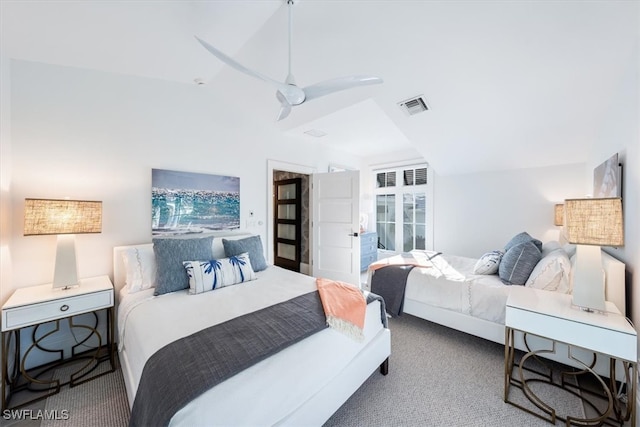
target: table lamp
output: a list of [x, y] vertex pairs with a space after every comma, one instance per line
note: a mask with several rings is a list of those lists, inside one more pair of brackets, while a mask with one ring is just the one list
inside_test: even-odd
[[563, 225], [564, 217], [564, 205], [562, 204], [555, 204], [554, 207], [554, 225], [557, 226], [561, 226]]
[[53, 283], [53, 288], [68, 288], [78, 284], [75, 247], [75, 234], [100, 233], [102, 224], [102, 201], [94, 201], [64, 200], [42, 199], [25, 199], [24, 236], [39, 235], [57, 235], [57, 241], [56, 258]]
[[576, 251], [576, 260], [573, 278], [573, 304], [587, 311], [605, 311], [605, 279], [602, 267], [601, 246], [624, 246], [624, 237], [622, 203], [621, 198], [592, 198], [588, 199], [566, 199], [564, 205], [564, 214], [565, 220], [564, 227], [567, 239], [571, 243], [577, 244]]

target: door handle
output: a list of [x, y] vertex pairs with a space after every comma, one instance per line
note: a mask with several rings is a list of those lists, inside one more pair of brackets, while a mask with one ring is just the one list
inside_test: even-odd
[[348, 236], [353, 237], [358, 237], [358, 233], [356, 232], [353, 233], [348, 235]]

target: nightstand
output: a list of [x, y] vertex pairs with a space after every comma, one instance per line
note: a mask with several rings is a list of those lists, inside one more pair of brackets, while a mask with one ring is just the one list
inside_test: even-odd
[[[637, 332], [611, 301], [606, 303], [606, 313], [585, 312], [571, 304], [571, 295], [528, 288], [513, 287], [507, 300], [505, 324], [505, 350], [504, 401], [555, 424], [556, 418], [566, 421], [582, 421], [584, 425], [594, 425], [614, 417], [617, 423], [631, 419], [631, 426], [635, 426], [636, 414], [635, 410], [637, 378]], [[607, 408], [594, 418], [586, 420], [582, 420], [568, 416], [564, 418], [559, 416], [549, 402], [544, 402], [535, 395], [529, 386], [529, 381], [542, 382], [539, 378], [527, 379], [524, 371], [527, 359], [555, 351], [556, 343], [565, 343], [568, 347], [570, 357], [580, 366], [583, 372], [593, 375], [603, 389], [602, 394], [597, 393], [608, 402]], [[514, 362], [516, 330], [525, 336], [534, 335], [551, 341], [551, 348], [543, 349], [531, 349], [522, 357], [516, 366]], [[544, 416], [509, 400], [510, 385], [520, 388], [526, 397], [547, 416]], [[625, 369], [626, 395], [626, 404], [614, 400], [617, 394], [616, 369], [617, 362], [621, 362]], [[596, 354], [610, 357], [611, 377], [609, 381], [601, 377], [593, 370]], [[554, 383], [551, 374], [548, 378], [547, 384], [565, 389], [578, 388], [564, 380], [577, 374], [574, 370], [561, 373], [561, 384]], [[572, 353], [577, 347], [594, 353], [593, 361], [583, 362]], [[583, 400], [587, 400], [583, 394]]]
[[[79, 286], [68, 289], [55, 289], [49, 284], [16, 289], [2, 308], [2, 410], [9, 408], [11, 399], [17, 392], [26, 391], [37, 393], [37, 397], [18, 403], [17, 407], [42, 399], [59, 392], [61, 387], [67, 384], [72, 387], [111, 372], [115, 371], [114, 348], [114, 288], [108, 276], [101, 276], [79, 280]], [[76, 328], [85, 332], [81, 340], [66, 351], [71, 355], [65, 357], [65, 348], [50, 349], [53, 341], [43, 345], [44, 340], [60, 331], [60, 320], [67, 320], [71, 333]], [[34, 368], [26, 368], [29, 355], [34, 350], [57, 354], [56, 360]], [[76, 361], [80, 367], [70, 374], [67, 381], [47, 377], [53, 370]], [[21, 330], [33, 327], [30, 346], [21, 352]], [[102, 336], [98, 330], [99, 312], [106, 311], [106, 337]], [[98, 373], [93, 372], [103, 361], [108, 361], [111, 369]], [[76, 316], [88, 314], [91, 320], [78, 323]], [[40, 328], [48, 330], [44, 333], [38, 332]]]

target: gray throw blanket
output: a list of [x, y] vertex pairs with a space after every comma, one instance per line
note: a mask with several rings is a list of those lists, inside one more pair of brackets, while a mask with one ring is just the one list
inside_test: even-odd
[[371, 279], [371, 291], [376, 294], [381, 296], [385, 303], [387, 311], [393, 317], [403, 314], [404, 297], [407, 277], [414, 265], [388, 265], [376, 270]]
[[130, 426], [166, 426], [175, 413], [196, 397], [239, 372], [327, 327], [326, 319], [318, 293], [315, 291], [205, 329], [170, 343], [151, 356], [145, 365], [131, 412]]

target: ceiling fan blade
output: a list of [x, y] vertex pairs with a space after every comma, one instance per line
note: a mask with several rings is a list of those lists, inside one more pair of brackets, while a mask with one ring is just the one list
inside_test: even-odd
[[305, 97], [304, 91], [296, 86], [283, 83], [275, 80], [262, 74], [248, 68], [237, 62], [205, 41], [196, 36], [195, 37], [199, 43], [204, 47], [212, 54], [225, 63], [235, 69], [241, 72], [274, 85], [277, 89], [287, 100], [290, 104], [295, 105], [302, 103], [304, 101]]
[[276, 96], [280, 102], [281, 104], [281, 108], [279, 114], [277, 118], [277, 122], [285, 118], [290, 114], [292, 107], [291, 105], [286, 99], [282, 93], [278, 91], [277, 93], [276, 91]]
[[351, 76], [332, 79], [303, 88], [305, 95], [305, 100], [313, 99], [336, 92], [360, 86], [384, 83], [380, 77], [373, 76], [356, 75], [358, 76]]

